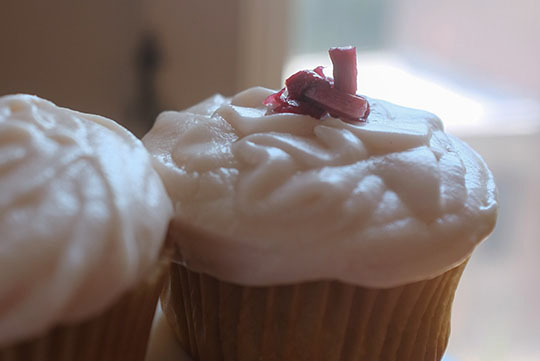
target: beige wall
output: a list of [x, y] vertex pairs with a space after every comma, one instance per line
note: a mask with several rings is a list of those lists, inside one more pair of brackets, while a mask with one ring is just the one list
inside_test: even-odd
[[[0, 95], [19, 92], [36, 94], [60, 105], [107, 116], [119, 121], [140, 136], [150, 127], [159, 110], [184, 108], [216, 92], [231, 95], [249, 85], [279, 86], [286, 42], [286, 21], [280, 17], [287, 0], [271, 2], [263, 0], [94, 0], [90, 1], [52, 0], [44, 1], [30, 0], [25, 2], [11, 1], [3, 2], [0, 14], [0, 35], [2, 52], [0, 58]], [[157, 70], [144, 80], [136, 63], [144, 34], [151, 34], [155, 40], [154, 46], [159, 59]]]
[[52, 0], [48, 1], [3, 1], [0, 13], [0, 34], [1, 44], [0, 67], [0, 94], [23, 92], [35, 94], [53, 101], [60, 105], [71, 107], [84, 111], [102, 114], [126, 122], [126, 111], [135, 88], [133, 54], [136, 48], [139, 29], [137, 1], [129, 0], [110, 1], [106, 0], [80, 1], [64, 0]]
[[163, 56], [163, 63], [157, 75], [159, 94], [166, 108], [183, 108], [216, 92], [227, 94], [232, 94], [236, 88], [235, 81], [238, 43], [237, 39], [238, 1], [156, 0], [145, 0], [144, 4], [145, 28], [150, 29], [156, 33]]
[[180, 1], [174, 0], [144, 0], [145, 26], [157, 32], [165, 58], [165, 62], [158, 75], [158, 84], [160, 96], [168, 107], [181, 108], [188, 106], [214, 93], [221, 93], [229, 96], [249, 86], [259, 85], [276, 88], [280, 86], [282, 69], [287, 45], [287, 0], [235, 0], [231, 1], [191, 0]]

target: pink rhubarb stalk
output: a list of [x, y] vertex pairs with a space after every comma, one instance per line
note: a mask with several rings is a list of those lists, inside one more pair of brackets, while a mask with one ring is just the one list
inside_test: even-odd
[[346, 121], [365, 121], [370, 111], [369, 104], [366, 98], [356, 95], [357, 86], [356, 49], [353, 47], [331, 48], [329, 52], [334, 66], [334, 79], [325, 76], [322, 65], [312, 70], [305, 70], [295, 73], [286, 80], [286, 87], [278, 92], [267, 97], [263, 103], [269, 107], [268, 113], [288, 113], [305, 114], [319, 119], [328, 114]]

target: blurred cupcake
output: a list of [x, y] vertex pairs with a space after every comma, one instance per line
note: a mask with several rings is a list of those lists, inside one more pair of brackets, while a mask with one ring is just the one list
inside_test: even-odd
[[263, 88], [251, 88], [229, 99], [217, 95], [185, 111], [162, 113], [143, 141], [156, 160], [156, 167], [176, 208], [168, 237], [176, 245], [178, 263], [171, 265], [169, 280], [162, 295], [162, 305], [168, 320], [186, 351], [199, 361], [232, 360], [306, 360], [427, 361], [440, 360], [448, 342], [453, 295], [470, 253], [494, 228], [497, 210], [496, 191], [492, 175], [480, 157], [461, 141], [444, 133], [441, 121], [432, 114], [356, 95], [356, 68], [349, 49], [333, 49], [334, 79], [326, 77], [320, 68], [297, 73], [287, 80], [287, 87], [277, 93]]
[[172, 211], [170, 201], [143, 145], [129, 132], [111, 120], [58, 107], [48, 101], [28, 94], [0, 97], [0, 360], [131, 360], [143, 360], [152, 319], [169, 257], [163, 243]]

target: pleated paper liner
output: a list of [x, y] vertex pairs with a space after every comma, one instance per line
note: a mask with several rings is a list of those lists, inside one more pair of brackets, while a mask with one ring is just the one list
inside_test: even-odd
[[6, 347], [0, 347], [0, 361], [140, 361], [144, 360], [150, 331], [157, 302], [168, 268], [171, 250], [167, 250], [151, 271], [146, 279], [139, 283], [137, 287], [123, 296], [114, 304], [102, 313], [84, 322], [57, 327], [42, 336]]
[[466, 262], [433, 279], [388, 289], [373, 289], [355, 286], [335, 281], [321, 281], [274, 287], [245, 287], [221, 281], [207, 275], [194, 272], [176, 263], [170, 266], [169, 279], [162, 293], [162, 306], [168, 321], [186, 351], [197, 361], [409, 361], [437, 361], [441, 359], [447, 345], [450, 329], [450, 312], [455, 291]]

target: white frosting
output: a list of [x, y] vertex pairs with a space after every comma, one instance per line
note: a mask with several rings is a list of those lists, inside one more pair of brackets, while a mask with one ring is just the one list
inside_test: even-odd
[[171, 197], [176, 204], [175, 227], [179, 232], [194, 227], [210, 234], [179, 236], [182, 260], [192, 269], [208, 273], [224, 280], [250, 285], [280, 284], [317, 279], [335, 279], [370, 287], [390, 287], [436, 276], [463, 261], [494, 227], [497, 211], [496, 188], [491, 174], [480, 157], [461, 141], [444, 133], [441, 121], [431, 113], [398, 106], [370, 98], [371, 113], [366, 122], [347, 123], [330, 117], [320, 120], [297, 114], [267, 114], [261, 101], [273, 91], [253, 87], [228, 100], [218, 95], [186, 111], [162, 113], [143, 141], [157, 161], [157, 168]]
[[150, 268], [157, 261], [172, 210], [171, 205], [159, 176], [153, 169], [151, 159], [141, 142], [125, 129], [107, 118], [75, 112], [34, 96], [16, 95], [0, 97], [0, 345], [30, 338], [56, 325], [78, 321], [93, 315], [104, 309], [149, 272]]

